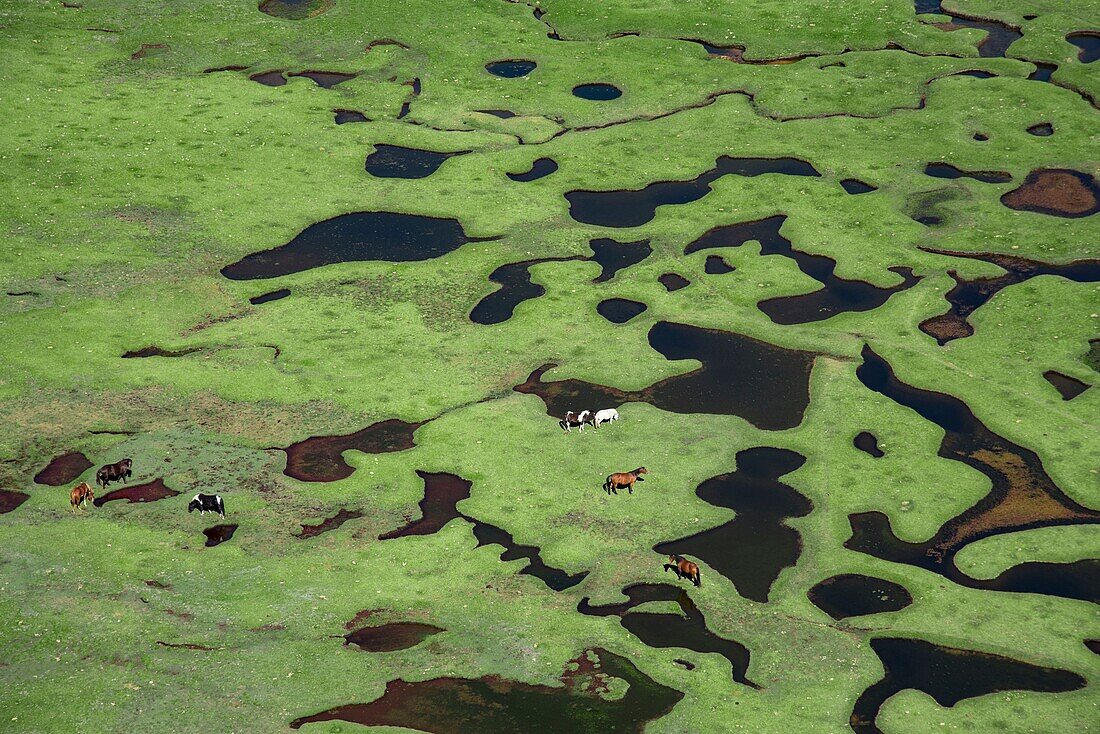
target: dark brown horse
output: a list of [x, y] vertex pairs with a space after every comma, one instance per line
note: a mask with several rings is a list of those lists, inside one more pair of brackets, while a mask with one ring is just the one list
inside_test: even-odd
[[666, 571], [673, 570], [679, 578], [686, 578], [690, 580], [698, 587], [700, 586], [700, 572], [697, 564], [677, 555], [669, 555], [669, 562], [663, 566]]
[[94, 500], [95, 496], [92, 487], [86, 482], [82, 482], [71, 490], [70, 495], [70, 500], [73, 512], [76, 512], [78, 505], [86, 505], [88, 501]]
[[604, 490], [610, 495], [613, 491], [616, 495], [619, 488], [626, 488], [632, 494], [635, 482], [642, 481], [640, 475], [649, 473], [644, 466], [630, 472], [620, 473], [614, 473], [608, 476], [603, 486]]
[[126, 458], [114, 464], [103, 465], [97, 472], [96, 481], [102, 488], [106, 488], [110, 482], [116, 482], [121, 480], [124, 484], [128, 477], [132, 476], [132, 459]]

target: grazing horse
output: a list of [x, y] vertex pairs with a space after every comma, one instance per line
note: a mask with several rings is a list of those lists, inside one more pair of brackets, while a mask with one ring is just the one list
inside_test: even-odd
[[579, 427], [580, 432], [583, 432], [585, 425], [591, 421], [592, 412], [589, 410], [582, 410], [579, 414], [572, 411], [567, 411], [565, 418], [558, 423], [565, 431], [570, 432], [572, 427]]
[[594, 414], [593, 421], [594, 428], [598, 428], [601, 423], [609, 423], [620, 419], [617, 409], [603, 409], [598, 411]]
[[669, 561], [671, 562], [664, 565], [665, 571], [672, 570], [676, 573], [679, 578], [686, 578], [692, 581], [696, 587], [700, 587], [700, 575], [699, 568], [697, 564], [677, 555], [669, 555]]
[[106, 488], [110, 482], [116, 482], [121, 480], [125, 484], [128, 477], [132, 476], [132, 460], [128, 457], [116, 463], [104, 465], [97, 471], [96, 478], [97, 483], [103, 488]]
[[88, 501], [94, 500], [95, 496], [92, 487], [86, 482], [82, 482], [71, 490], [70, 495], [70, 500], [73, 512], [76, 512], [78, 505], [87, 505]]
[[635, 482], [640, 481], [644, 481], [640, 475], [649, 473], [644, 466], [630, 472], [620, 473], [614, 473], [608, 476], [603, 486], [604, 490], [610, 495], [613, 491], [616, 495], [619, 488], [626, 488], [632, 494]]
[[189, 514], [195, 510], [199, 510], [201, 515], [205, 514], [206, 510], [220, 514], [224, 519], [225, 515], [224, 503], [220, 495], [209, 495], [198, 493], [190, 502], [188, 506]]

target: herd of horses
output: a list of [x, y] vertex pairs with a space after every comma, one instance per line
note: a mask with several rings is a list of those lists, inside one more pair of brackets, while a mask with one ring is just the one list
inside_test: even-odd
[[[562, 429], [569, 432], [575, 427], [582, 431], [589, 425], [596, 429], [601, 425], [619, 420], [620, 416], [616, 409], [611, 408], [595, 411], [583, 410], [578, 413], [567, 411], [565, 416], [559, 423]], [[125, 483], [132, 475], [132, 459], [125, 458], [115, 463], [103, 465], [96, 473], [96, 482], [100, 489], [106, 489], [112, 481]], [[635, 483], [645, 481], [641, 476], [650, 472], [643, 466], [632, 471], [611, 473], [607, 477], [602, 487], [608, 495], [617, 494], [619, 489], [625, 489], [632, 495]], [[672, 570], [681, 578], [686, 578], [698, 587], [700, 583], [699, 568], [697, 564], [677, 555], [669, 555], [669, 562], [664, 565], [665, 571]], [[199, 493], [188, 503], [188, 513], [199, 510], [201, 516], [209, 511], [225, 516], [224, 502], [220, 496]], [[70, 491], [70, 502], [73, 513], [95, 500], [95, 490], [86, 482], [81, 482]]]
[[[581, 433], [588, 424], [597, 430], [601, 424], [620, 420], [620, 415], [616, 409], [611, 408], [594, 411], [586, 409], [579, 412], [568, 410], [558, 426], [570, 433], [572, 428], [578, 428]], [[608, 495], [617, 494], [619, 489], [625, 489], [632, 495], [635, 483], [644, 481], [642, 476], [650, 472], [643, 466], [628, 472], [618, 472], [608, 475], [603, 485], [603, 489]], [[686, 578], [696, 586], [700, 586], [700, 572], [697, 564], [677, 555], [669, 555], [669, 563], [664, 564], [665, 571], [672, 570], [682, 579]]]

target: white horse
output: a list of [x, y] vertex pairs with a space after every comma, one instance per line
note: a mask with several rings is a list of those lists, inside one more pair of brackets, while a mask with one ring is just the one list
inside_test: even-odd
[[598, 428], [601, 423], [608, 423], [619, 420], [620, 416], [617, 410], [612, 408], [613, 409], [603, 409], [596, 412], [593, 418], [593, 424], [595, 428]]
[[590, 410], [582, 410], [579, 414], [572, 411], [567, 411], [565, 418], [558, 423], [566, 432], [571, 432], [571, 427], [578, 426], [580, 431], [583, 432], [586, 423], [590, 422], [592, 414]]

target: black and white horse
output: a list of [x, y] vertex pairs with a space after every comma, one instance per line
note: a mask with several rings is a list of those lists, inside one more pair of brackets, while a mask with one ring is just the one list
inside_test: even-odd
[[210, 495], [199, 493], [190, 502], [188, 506], [188, 513], [199, 510], [201, 515], [208, 511], [220, 514], [224, 519], [225, 515], [224, 503], [220, 495]]
[[588, 410], [582, 410], [579, 414], [572, 411], [567, 411], [566, 415], [559, 423], [560, 427], [567, 432], [571, 432], [571, 427], [579, 427], [580, 432], [583, 432], [585, 425], [591, 422], [592, 411]]

